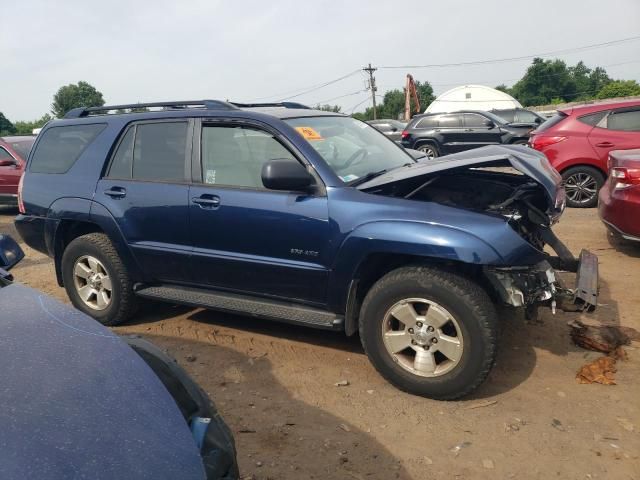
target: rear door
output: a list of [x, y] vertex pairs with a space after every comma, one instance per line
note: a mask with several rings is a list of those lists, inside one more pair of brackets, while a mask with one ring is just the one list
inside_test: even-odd
[[23, 163], [7, 149], [1, 146], [0, 147], [0, 163], [4, 164], [0, 166], [0, 202], [3, 198], [12, 197], [17, 194], [17, 190], [20, 177], [23, 171]]
[[640, 106], [635, 107], [625, 108], [613, 110], [596, 125], [590, 132], [588, 137], [590, 143], [594, 149], [604, 171], [606, 171], [606, 165], [609, 152], [613, 150], [622, 150], [627, 149], [640, 148]]
[[184, 282], [189, 280], [189, 259], [191, 248], [189, 241], [188, 214], [188, 196], [191, 171], [190, 157], [192, 144], [193, 122], [186, 120], [170, 120], [137, 123], [129, 126], [123, 134], [110, 162], [106, 175], [98, 183], [94, 200], [104, 205], [116, 221], [148, 281], [169, 282]]
[[475, 148], [488, 145], [500, 144], [502, 133], [499, 127], [491, 122], [492, 126], [486, 125], [489, 123], [489, 119], [481, 115], [474, 113], [464, 113], [464, 120], [465, 134], [464, 138], [466, 149]]
[[438, 117], [438, 126], [435, 130], [436, 134], [441, 140], [441, 154], [447, 154], [454, 153], [466, 150], [469, 148], [466, 144], [466, 137], [463, 124], [463, 114], [444, 114], [439, 116]]
[[205, 121], [197, 130], [194, 152], [194, 183], [191, 188], [189, 214], [191, 237], [194, 248], [191, 265], [195, 281], [202, 285], [239, 292], [266, 295], [317, 304], [325, 304], [328, 272], [329, 227], [327, 196], [295, 192], [266, 190], [261, 179], [261, 168], [267, 160], [279, 158], [301, 159], [276, 132], [265, 130], [258, 124], [218, 121], [209, 123]]

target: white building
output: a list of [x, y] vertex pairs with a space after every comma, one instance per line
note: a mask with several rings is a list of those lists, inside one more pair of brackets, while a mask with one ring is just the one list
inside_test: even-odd
[[490, 87], [479, 85], [464, 85], [448, 90], [436, 98], [426, 109], [424, 113], [432, 113], [449, 112], [466, 109], [487, 111], [494, 109], [499, 109], [522, 108], [522, 105], [515, 99], [508, 94]]

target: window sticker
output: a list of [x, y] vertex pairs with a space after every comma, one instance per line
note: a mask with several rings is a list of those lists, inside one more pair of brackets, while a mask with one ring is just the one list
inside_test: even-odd
[[213, 170], [206, 170], [205, 183], [208, 184], [215, 184], [216, 182], [216, 171], [215, 169]]
[[349, 182], [357, 179], [358, 177], [357, 175], [349, 174], [350, 175], [340, 176], [341, 180], [345, 182]]
[[296, 131], [302, 135], [306, 140], [323, 140], [323, 137], [316, 131], [313, 128], [309, 127], [295, 127]]

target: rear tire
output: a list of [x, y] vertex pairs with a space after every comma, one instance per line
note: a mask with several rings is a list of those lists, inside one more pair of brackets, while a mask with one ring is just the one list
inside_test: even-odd
[[416, 150], [423, 152], [427, 157], [427, 158], [431, 159], [435, 158], [439, 156], [439, 153], [438, 148], [431, 144], [424, 144], [417, 147]]
[[567, 206], [574, 208], [594, 208], [597, 204], [599, 191], [605, 181], [605, 177], [600, 171], [595, 168], [587, 166], [578, 166], [567, 169], [562, 173], [563, 181], [566, 190]]
[[365, 351], [373, 365], [384, 378], [401, 389], [413, 394], [440, 400], [456, 399], [472, 392], [484, 381], [494, 364], [498, 332], [497, 314], [489, 297], [479, 286], [464, 277], [434, 268], [413, 266], [400, 268], [387, 274], [374, 285], [365, 297], [360, 316], [360, 335]]
[[120, 324], [127, 320], [135, 312], [137, 305], [136, 298], [133, 292], [133, 286], [126, 269], [109, 238], [103, 233], [91, 233], [77, 238], [70, 242], [64, 251], [61, 262], [62, 275], [65, 288], [71, 301], [76, 308], [90, 316], [104, 325], [111, 326]]

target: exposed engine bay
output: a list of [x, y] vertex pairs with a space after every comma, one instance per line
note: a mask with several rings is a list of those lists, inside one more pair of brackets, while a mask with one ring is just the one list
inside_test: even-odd
[[[564, 207], [564, 189], [558, 185], [556, 198], [551, 199], [548, 190], [529, 176], [509, 168], [489, 168], [467, 167], [440, 171], [383, 185], [366, 190], [370, 193], [436, 203], [502, 217], [523, 238], [538, 250], [542, 252], [547, 244], [558, 256], [546, 255], [546, 259], [535, 265], [524, 267], [498, 268], [487, 266], [483, 268], [483, 276], [489, 281], [504, 303], [516, 307], [524, 307], [528, 318], [536, 317], [538, 305], [549, 306], [555, 313], [556, 307], [566, 311], [589, 310], [595, 309], [597, 290], [597, 257], [586, 251], [581, 252], [580, 260], [576, 259], [566, 246], [555, 236], [550, 227], [560, 216]], [[556, 273], [556, 269], [579, 273], [575, 290], [566, 288]]]

